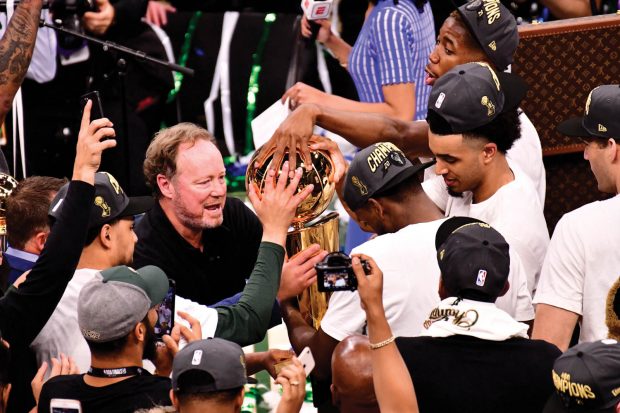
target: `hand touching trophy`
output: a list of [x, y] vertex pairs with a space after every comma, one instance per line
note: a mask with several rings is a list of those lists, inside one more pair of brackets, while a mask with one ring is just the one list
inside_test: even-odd
[[[317, 150], [310, 153], [311, 164], [309, 169], [302, 160], [298, 152], [297, 160], [302, 162], [291, 167], [291, 171], [300, 166], [304, 172], [297, 190], [300, 191], [309, 184], [314, 184], [313, 192], [298, 206], [295, 218], [292, 223], [292, 230], [288, 233], [286, 249], [289, 258], [313, 244], [319, 244], [322, 249], [331, 252], [339, 250], [338, 221], [338, 213], [332, 212], [318, 219], [330, 203], [335, 191], [335, 183], [333, 178], [334, 166], [331, 156], [327, 151]], [[316, 283], [309, 287], [298, 297], [300, 312], [318, 330], [321, 320], [326, 311], [329, 297], [327, 293], [319, 292]], [[252, 156], [246, 175], [246, 188], [250, 185], [256, 185], [260, 194], [264, 187], [267, 172], [272, 166], [274, 149], [270, 150], [262, 164], [255, 166], [255, 161], [261, 154], [261, 147]], [[288, 154], [285, 154], [284, 161], [288, 160]]]

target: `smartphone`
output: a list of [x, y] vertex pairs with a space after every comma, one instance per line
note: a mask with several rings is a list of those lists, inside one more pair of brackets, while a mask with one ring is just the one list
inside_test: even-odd
[[91, 121], [105, 117], [104, 114], [100, 96], [99, 92], [95, 90], [86, 94], [81, 96], [80, 100], [82, 111], [83, 112], [84, 107], [89, 99], [93, 102], [92, 104], [90, 118]]
[[315, 361], [312, 354], [311, 350], [309, 347], [305, 347], [297, 357], [298, 359], [302, 364], [305, 371], [306, 376], [308, 376], [311, 372], [315, 366]]
[[155, 325], [154, 330], [157, 340], [161, 341], [164, 334], [169, 336], [174, 326], [175, 300], [176, 290], [176, 285], [175, 280], [169, 279], [169, 288], [167, 293], [157, 310], [157, 321]]
[[80, 401], [72, 399], [59, 399], [55, 398], [50, 400], [50, 409], [51, 413], [82, 413], [82, 409]]

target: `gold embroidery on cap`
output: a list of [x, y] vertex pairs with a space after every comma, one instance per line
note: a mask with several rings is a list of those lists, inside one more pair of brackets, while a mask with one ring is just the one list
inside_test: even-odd
[[108, 177], [108, 179], [116, 194], [120, 195], [123, 191], [118, 182], [112, 175], [106, 172], [102, 172]]
[[104, 199], [100, 196], [97, 196], [94, 201], [95, 205], [101, 208], [102, 212], [101, 217], [106, 217], [110, 216], [111, 212], [111, 209]]
[[487, 23], [490, 25], [496, 21], [497, 19], [501, 17], [501, 10], [499, 5], [500, 1], [498, 0], [483, 0], [484, 5], [484, 9], [487, 14]]
[[594, 90], [592, 90], [589, 94], [586, 101], [585, 108], [585, 114], [588, 115], [590, 107], [592, 94]]
[[495, 107], [494, 105], [486, 95], [484, 96], [483, 96], [481, 100], [481, 104], [487, 108], [487, 116], [490, 117], [494, 115], [495, 113]]
[[598, 124], [598, 131], [601, 132], [607, 132], [607, 128], [603, 125], [602, 124]]
[[368, 190], [367, 187], [358, 177], [354, 176], [353, 176], [351, 180], [354, 186], [356, 186], [358, 188], [361, 195], [364, 196], [368, 194]]
[[494, 51], [498, 50], [497, 49], [497, 46], [495, 41], [492, 41], [488, 46]]
[[439, 254], [439, 259], [442, 260], [443, 260], [443, 258], [445, 254], [445, 249], [442, 249]]
[[488, 63], [484, 62], [475, 62], [479, 65], [487, 68], [490, 72], [496, 87], [499, 92], [500, 90], [500, 83], [498, 78], [495, 72], [490, 66]]

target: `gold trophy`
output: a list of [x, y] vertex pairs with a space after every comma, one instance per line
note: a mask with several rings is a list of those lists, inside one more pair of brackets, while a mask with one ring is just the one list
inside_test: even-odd
[[6, 239], [6, 201], [8, 197], [17, 185], [17, 181], [11, 176], [7, 174], [0, 172], [0, 253], [5, 251], [7, 246]]
[[[313, 192], [298, 206], [292, 227], [287, 236], [286, 248], [288, 256], [291, 257], [313, 244], [319, 244], [321, 248], [329, 252], [339, 250], [338, 219], [338, 213], [332, 212], [317, 219], [329, 205], [335, 191], [335, 184], [333, 180], [334, 167], [330, 155], [325, 151], [311, 151], [312, 168], [307, 170], [298, 152], [297, 157], [300, 163], [295, 167], [302, 167], [303, 173], [297, 191], [301, 191], [306, 185], [314, 184]], [[317, 329], [326, 311], [329, 298], [327, 293], [319, 292], [316, 283], [306, 289], [298, 298], [300, 311], [307, 321]], [[255, 167], [254, 163], [262, 148], [258, 148], [250, 161], [246, 175], [246, 189], [252, 184], [256, 185], [260, 193], [263, 191], [266, 174], [272, 165], [274, 148], [261, 166]], [[288, 159], [287, 153], [284, 160]]]

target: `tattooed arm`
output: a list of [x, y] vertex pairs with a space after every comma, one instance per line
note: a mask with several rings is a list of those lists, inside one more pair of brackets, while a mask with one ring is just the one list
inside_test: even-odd
[[13, 99], [25, 76], [32, 57], [42, 5], [42, 0], [22, 0], [16, 8], [4, 35], [0, 41], [0, 125], [2, 125], [11, 106]]

